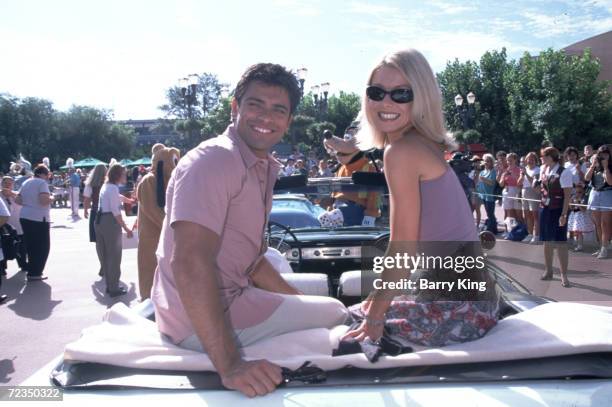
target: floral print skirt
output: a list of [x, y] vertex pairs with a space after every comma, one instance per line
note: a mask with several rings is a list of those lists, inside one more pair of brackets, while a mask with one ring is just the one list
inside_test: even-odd
[[[441, 347], [475, 340], [484, 336], [497, 322], [499, 318], [499, 301], [444, 301], [418, 302], [402, 296], [394, 298], [386, 314], [385, 329], [389, 334], [419, 345], [431, 347]], [[349, 308], [355, 319], [360, 320], [366, 318], [361, 309], [361, 304], [357, 304]]]

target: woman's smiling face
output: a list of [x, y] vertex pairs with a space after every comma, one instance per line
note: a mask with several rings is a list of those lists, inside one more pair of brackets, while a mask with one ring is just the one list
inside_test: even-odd
[[[400, 133], [404, 131], [411, 126], [412, 118], [411, 112], [412, 108], [412, 102], [406, 103], [397, 103], [392, 100], [388, 93], [382, 101], [377, 101], [367, 98], [367, 103], [368, 115], [373, 125], [378, 131], [389, 134]], [[410, 84], [396, 68], [389, 66], [382, 66], [374, 71], [370, 85], [381, 88], [388, 92], [397, 89], [402, 89], [411, 88]]]

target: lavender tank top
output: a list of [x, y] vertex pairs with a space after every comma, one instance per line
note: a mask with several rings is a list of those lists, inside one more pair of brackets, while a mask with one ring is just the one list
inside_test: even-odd
[[419, 241], [478, 241], [478, 234], [474, 219], [464, 191], [454, 171], [449, 166], [446, 172], [437, 178], [429, 180], [421, 180], [420, 185], [421, 207]]

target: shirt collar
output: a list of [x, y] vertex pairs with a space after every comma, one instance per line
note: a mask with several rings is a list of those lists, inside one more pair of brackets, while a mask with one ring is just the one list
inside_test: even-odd
[[547, 167], [546, 172], [546, 177], [548, 177], [552, 175], [552, 174], [556, 174], [557, 171], [560, 166], [558, 162], [556, 164], [551, 167]]
[[[238, 134], [236, 128], [232, 123], [227, 128], [224, 134], [236, 143], [241, 156], [247, 168], [251, 168], [256, 165], [258, 161], [262, 160], [255, 155], [251, 149]], [[269, 152], [267, 156], [267, 161], [269, 165], [276, 169], [279, 169], [281, 165], [279, 161], [274, 158]]]

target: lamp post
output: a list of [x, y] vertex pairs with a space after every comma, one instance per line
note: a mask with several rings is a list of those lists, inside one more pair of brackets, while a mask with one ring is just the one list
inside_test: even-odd
[[322, 118], [326, 115], [327, 111], [328, 103], [328, 97], [330, 86], [330, 82], [325, 82], [318, 85], [312, 86], [311, 89], [314, 99], [315, 111], [317, 118]]
[[303, 98], [304, 90], [304, 84], [308, 71], [306, 68], [302, 67], [302, 68], [297, 69], [297, 76], [300, 86], [301, 95]]
[[193, 130], [191, 127], [191, 122], [193, 118], [193, 106], [197, 104], [197, 89], [199, 78], [197, 74], [191, 74], [187, 77], [181, 78], [179, 81], [180, 94], [182, 98], [183, 104], [187, 109], [187, 113], [189, 130], [188, 130], [190, 138], [193, 138]]
[[475, 114], [474, 105], [476, 99], [476, 95], [472, 92], [470, 92], [466, 95], [467, 103], [467, 107], [464, 103], [464, 98], [459, 94], [457, 94], [454, 99], [455, 105], [456, 105], [457, 113], [460, 117], [462, 122], [462, 126], [465, 131], [473, 127], [473, 122]]

